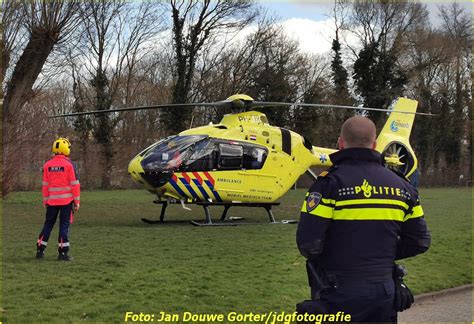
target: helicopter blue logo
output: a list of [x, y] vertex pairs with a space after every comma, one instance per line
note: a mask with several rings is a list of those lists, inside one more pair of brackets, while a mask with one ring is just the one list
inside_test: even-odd
[[398, 132], [400, 127], [403, 128], [407, 128], [407, 130], [410, 126], [410, 124], [408, 123], [403, 123], [398, 120], [395, 120], [390, 123], [390, 130], [393, 132]]
[[398, 132], [399, 129], [397, 125], [396, 126], [396, 121], [392, 121], [390, 125], [390, 128], [392, 132]]

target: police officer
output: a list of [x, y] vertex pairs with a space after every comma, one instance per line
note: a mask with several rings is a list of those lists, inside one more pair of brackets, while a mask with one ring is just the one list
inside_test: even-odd
[[42, 186], [43, 204], [46, 209], [46, 219], [44, 225], [37, 242], [37, 249], [36, 258], [41, 259], [44, 257], [44, 252], [47, 246], [50, 234], [53, 228], [59, 213], [59, 219], [58, 256], [58, 260], [63, 261], [71, 261], [72, 257], [68, 255], [70, 244], [68, 235], [70, 223], [73, 217], [73, 211], [79, 210], [80, 204], [80, 186], [75, 166], [69, 158], [71, 145], [68, 139], [64, 138], [59, 138], [53, 142], [52, 152], [55, 156], [50, 160], [46, 162], [43, 168], [43, 177]]
[[396, 311], [394, 307], [395, 287], [392, 275], [395, 260], [411, 257], [426, 251], [430, 244], [430, 236], [424, 218], [417, 191], [406, 179], [383, 166], [381, 154], [375, 151], [376, 139], [375, 125], [365, 117], [357, 116], [349, 119], [343, 124], [338, 143], [340, 151], [329, 155], [333, 165], [326, 174], [322, 174], [309, 190], [303, 204], [297, 232], [297, 242], [300, 252], [307, 260], [308, 273], [313, 299], [319, 299], [328, 314], [333, 314], [341, 311], [351, 315], [351, 322], [396, 322]]

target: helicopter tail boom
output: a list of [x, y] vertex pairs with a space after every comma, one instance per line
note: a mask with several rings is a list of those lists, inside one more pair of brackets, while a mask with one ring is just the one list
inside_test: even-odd
[[407, 177], [411, 175], [417, 168], [417, 159], [411, 146], [409, 140], [417, 108], [418, 102], [407, 98], [399, 98], [393, 107], [392, 111], [405, 111], [411, 113], [391, 113], [377, 139], [376, 150], [381, 153], [385, 161], [386, 166], [402, 173]]
[[[394, 105], [392, 110], [382, 130], [377, 137], [376, 148], [382, 155], [386, 166], [404, 174], [407, 178], [417, 169], [417, 159], [411, 146], [409, 140], [417, 108], [418, 102], [417, 101], [404, 98], [399, 98]], [[331, 166], [332, 164], [329, 158], [330, 154], [336, 152], [337, 150], [313, 146], [312, 149], [313, 157], [312, 166]]]
[[314, 166], [320, 166], [322, 167], [331, 166], [332, 164], [329, 158], [329, 155], [337, 151], [336, 149], [332, 149], [320, 147], [313, 146], [312, 148], [313, 156], [313, 161], [311, 165]]

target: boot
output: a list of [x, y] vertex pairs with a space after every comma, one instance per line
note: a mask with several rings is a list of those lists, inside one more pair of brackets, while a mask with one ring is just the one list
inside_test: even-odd
[[44, 246], [40, 245], [40, 246], [37, 245], [36, 259], [43, 259], [44, 257]]
[[44, 251], [39, 249], [38, 249], [36, 253], [36, 259], [43, 259], [44, 257]]
[[73, 259], [72, 257], [67, 255], [67, 252], [60, 252], [58, 255], [58, 259], [56, 260], [61, 261], [72, 261]]

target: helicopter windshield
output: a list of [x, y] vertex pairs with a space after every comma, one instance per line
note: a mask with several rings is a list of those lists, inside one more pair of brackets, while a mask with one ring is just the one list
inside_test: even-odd
[[143, 168], [147, 172], [151, 172], [177, 169], [191, 152], [187, 149], [194, 144], [208, 137], [205, 135], [188, 135], [186, 136], [173, 136], [157, 143], [144, 152], [143, 159], [141, 163]]

